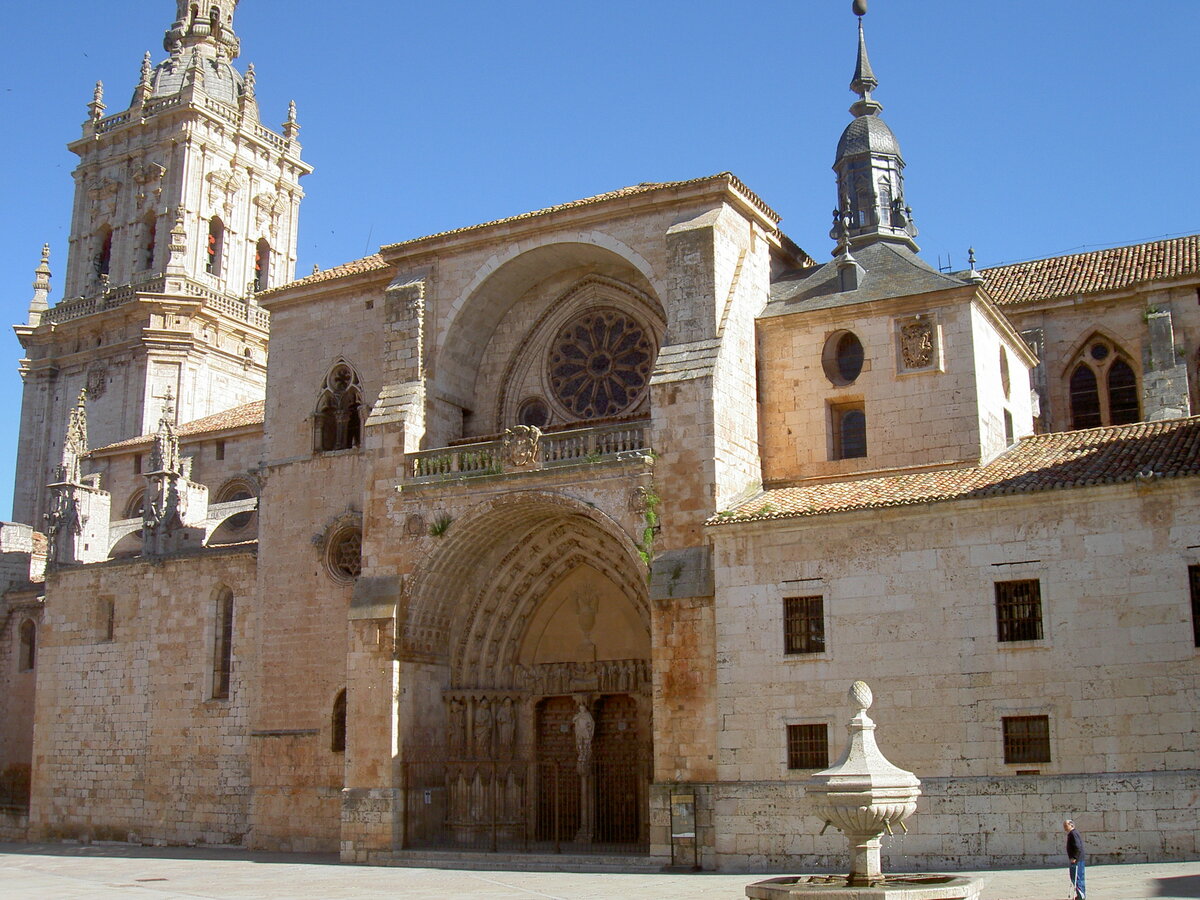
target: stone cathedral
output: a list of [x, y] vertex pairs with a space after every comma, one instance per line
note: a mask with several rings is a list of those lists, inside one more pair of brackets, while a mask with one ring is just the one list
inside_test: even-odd
[[97, 84], [79, 140], [70, 248], [43, 248], [20, 337], [23, 396], [13, 521], [0, 526], [4, 615], [0, 622], [0, 836], [333, 851], [353, 862], [418, 863], [503, 851], [579, 866], [601, 853], [633, 866], [755, 869], [831, 865], [842, 845], [810, 811], [802, 782], [842, 752], [846, 686], [863, 677], [876, 688], [889, 759], [921, 776], [924, 792], [903, 844], [884, 844], [889, 868], [1037, 864], [1057, 859], [1064, 813], [1078, 821], [1097, 860], [1193, 858], [1200, 744], [1200, 474], [1200, 235], [980, 270], [940, 271], [921, 258], [899, 141], [884, 119], [860, 17], [857, 52], [846, 34], [853, 106], [834, 153], [831, 244], [810, 256], [787, 237], [773, 208], [732, 173], [630, 187], [505, 219], [385, 245], [369, 257], [294, 279], [303, 158], [295, 106], [267, 121], [256, 104], [254, 66], [240, 66], [234, 0], [178, 1], [159, 56], [147, 54], [127, 106]]

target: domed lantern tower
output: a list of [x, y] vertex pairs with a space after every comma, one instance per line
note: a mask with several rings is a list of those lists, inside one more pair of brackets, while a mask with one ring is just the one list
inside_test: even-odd
[[834, 255], [843, 253], [847, 239], [852, 250], [878, 240], [883, 240], [906, 244], [914, 251], [919, 250], [913, 238], [918, 233], [904, 198], [903, 171], [905, 165], [898, 141], [889, 127], [879, 115], [883, 107], [871, 94], [879, 85], [868, 58], [862, 19], [866, 12], [866, 0], [855, 0], [854, 11], [858, 16], [858, 52], [856, 65], [850, 88], [860, 98], [849, 108], [854, 117], [841, 135], [833, 168], [837, 174], [839, 207], [835, 212], [835, 224], [830, 236], [839, 242]]

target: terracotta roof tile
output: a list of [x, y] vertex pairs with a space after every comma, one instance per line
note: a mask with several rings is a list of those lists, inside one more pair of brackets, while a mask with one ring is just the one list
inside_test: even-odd
[[278, 287], [261, 292], [257, 297], [268, 297], [276, 293], [295, 286], [312, 284], [336, 279], [345, 276], [383, 270], [388, 268], [382, 257], [378, 253], [342, 264], [325, 270], [316, 272]]
[[1200, 273], [1200, 234], [1185, 237], [1013, 264], [983, 270], [988, 292], [1000, 306], [1034, 302], [1041, 300], [1118, 290], [1139, 283]]
[[[263, 424], [265, 402], [259, 400], [181, 424], [175, 430], [181, 439], [229, 429]], [[151, 433], [113, 443], [90, 451], [94, 453], [152, 443], [155, 435]]]
[[853, 510], [922, 504], [1127, 482], [1137, 479], [1177, 478], [1200, 475], [1200, 417], [1189, 418], [1027, 437], [987, 465], [955, 469], [801, 485], [765, 490], [731, 511], [708, 519], [710, 525], [756, 520], [814, 516]]
[[738, 178], [730, 172], [722, 172], [710, 176], [674, 182], [647, 182], [525, 213], [428, 235], [384, 246], [384, 250], [398, 248], [430, 239], [463, 233], [532, 218], [624, 197], [715, 181], [724, 181], [742, 193], [756, 208], [775, 221], [779, 222], [780, 216], [776, 213]]

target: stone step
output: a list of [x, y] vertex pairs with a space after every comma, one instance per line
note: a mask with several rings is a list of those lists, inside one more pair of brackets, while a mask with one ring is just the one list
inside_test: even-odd
[[422, 868], [441, 868], [483, 870], [597, 872], [655, 873], [663, 871], [670, 862], [669, 858], [639, 854], [573, 853], [533, 853], [493, 852], [421, 849], [417, 850], [399, 850], [370, 855], [368, 864]]

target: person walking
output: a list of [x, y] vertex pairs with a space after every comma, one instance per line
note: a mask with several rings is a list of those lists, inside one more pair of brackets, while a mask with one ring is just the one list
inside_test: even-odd
[[1066, 849], [1069, 865], [1069, 873], [1071, 878], [1073, 890], [1073, 900], [1086, 900], [1085, 889], [1085, 861], [1086, 853], [1083, 839], [1072, 820], [1068, 819], [1063, 822], [1064, 830], [1067, 834]]

